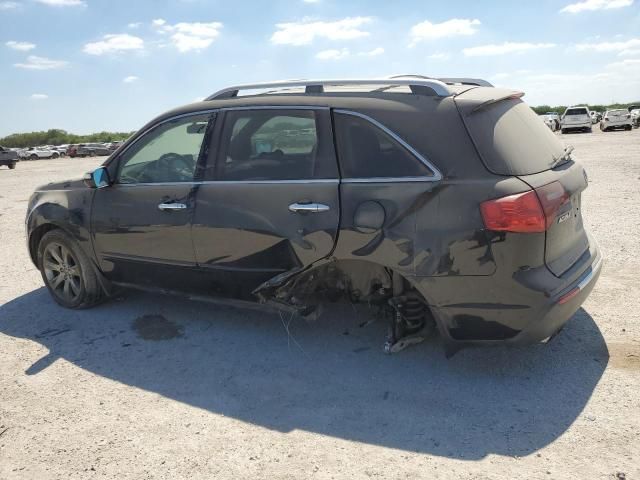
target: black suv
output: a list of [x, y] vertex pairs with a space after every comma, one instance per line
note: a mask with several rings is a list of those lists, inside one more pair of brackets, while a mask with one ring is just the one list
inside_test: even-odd
[[386, 350], [396, 351], [437, 326], [449, 352], [466, 343], [504, 342], [521, 344], [543, 341], [554, 335], [581, 305], [595, 284], [603, 262], [596, 244], [583, 227], [580, 197], [587, 184], [587, 173], [515, 91], [494, 88], [485, 81], [473, 79], [435, 79], [413, 76], [379, 80], [299, 81], [229, 87], [201, 102], [175, 109], [151, 121], [96, 170], [83, 179], [42, 186], [31, 197], [26, 218], [29, 251], [55, 301], [68, 308], [92, 307], [117, 287], [137, 287], [244, 305], [266, 304], [307, 316], [317, 314], [323, 301], [364, 302], [387, 314], [390, 321]]

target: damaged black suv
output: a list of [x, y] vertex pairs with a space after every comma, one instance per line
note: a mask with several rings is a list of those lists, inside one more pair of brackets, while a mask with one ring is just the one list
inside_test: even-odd
[[119, 287], [137, 287], [245, 305], [266, 304], [307, 316], [317, 314], [323, 301], [366, 302], [388, 312], [390, 328], [385, 350], [394, 352], [437, 328], [450, 352], [465, 343], [530, 343], [550, 339], [581, 305], [595, 284], [602, 262], [597, 245], [582, 226], [581, 193], [588, 186], [585, 170], [521, 99], [523, 93], [497, 88], [480, 79], [435, 79], [415, 75], [387, 79], [279, 82], [226, 88], [203, 101], [167, 112], [145, 126], [84, 179], [42, 186], [31, 197], [26, 218], [30, 254], [54, 300], [68, 308], [92, 307]]

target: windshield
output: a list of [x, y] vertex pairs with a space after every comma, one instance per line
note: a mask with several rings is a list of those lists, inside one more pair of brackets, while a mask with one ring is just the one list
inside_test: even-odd
[[581, 115], [587, 115], [588, 113], [587, 109], [585, 108], [572, 108], [567, 110], [565, 114], [566, 116]]

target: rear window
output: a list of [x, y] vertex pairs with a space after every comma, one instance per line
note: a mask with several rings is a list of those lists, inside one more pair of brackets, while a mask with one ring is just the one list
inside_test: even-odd
[[491, 172], [501, 175], [529, 175], [550, 169], [557, 158], [564, 154], [564, 147], [558, 139], [527, 104], [519, 99], [507, 99], [492, 104], [486, 107], [464, 115], [464, 119], [470, 134], [486, 166]]
[[587, 115], [589, 114], [587, 109], [585, 108], [572, 108], [567, 110], [565, 115], [567, 116], [580, 115]]
[[629, 113], [627, 110], [623, 110], [619, 109], [620, 110], [612, 110], [608, 112], [608, 115], [615, 116], [627, 115]]

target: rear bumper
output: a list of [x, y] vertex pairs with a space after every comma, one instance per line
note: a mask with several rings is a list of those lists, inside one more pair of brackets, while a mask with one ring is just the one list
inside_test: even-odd
[[592, 125], [591, 121], [588, 121], [583, 123], [567, 124], [562, 125], [562, 129], [567, 130], [581, 130], [588, 129], [592, 128], [593, 123]]
[[416, 286], [426, 298], [437, 321], [441, 335], [451, 345], [504, 343], [518, 345], [532, 344], [547, 340], [560, 330], [582, 305], [598, 280], [603, 264], [603, 258], [595, 241], [590, 237], [590, 246], [576, 265], [561, 277], [556, 277], [545, 267], [503, 276], [433, 278], [416, 282]]
[[530, 325], [509, 341], [509, 343], [520, 344], [528, 344], [537, 343], [548, 339], [557, 333], [582, 305], [593, 289], [599, 277], [603, 264], [602, 256], [598, 250], [593, 262], [579, 278], [550, 299], [539, 320], [531, 322]]

